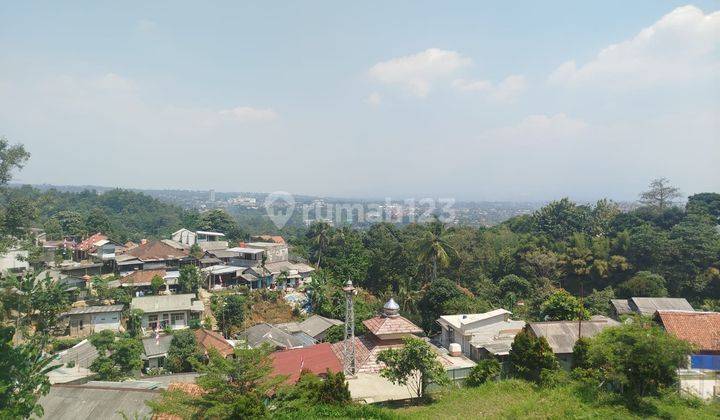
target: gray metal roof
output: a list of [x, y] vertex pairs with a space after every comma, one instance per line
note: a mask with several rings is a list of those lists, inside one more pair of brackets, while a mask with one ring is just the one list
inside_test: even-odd
[[130, 305], [131, 309], [140, 309], [147, 313], [151, 313], [171, 311], [181, 311], [185, 310], [200, 311], [204, 311], [204, 306], [202, 302], [198, 300], [192, 301], [196, 298], [194, 294], [179, 294], [175, 295], [164, 295], [137, 297], [133, 298]]
[[70, 362], [74, 362], [78, 366], [84, 368], [89, 368], [89, 367], [99, 355], [97, 349], [86, 339], [77, 344], [73, 347], [62, 351], [56, 354], [57, 358], [56, 361], [52, 362], [52, 365], [60, 364], [64, 365]]
[[657, 310], [671, 310], [694, 311], [694, 309], [685, 298], [668, 298], [646, 297], [632, 297], [630, 307], [643, 316], [653, 316]]
[[252, 326], [239, 335], [250, 348], [256, 348], [262, 346], [263, 343], [267, 343], [274, 347], [282, 348], [286, 349], [303, 347], [307, 345], [304, 340], [286, 332], [270, 324], [265, 323]]
[[99, 385], [83, 385], [79, 386], [63, 385], [52, 386], [48, 394], [40, 398], [39, 402], [44, 410], [43, 418], [57, 420], [76, 420], [117, 419], [122, 418], [120, 413], [124, 413], [129, 418], [146, 418], [151, 416], [151, 409], [144, 402], [158, 398], [160, 394], [158, 390], [137, 389], [120, 387], [120, 383], [115, 383], [117, 387], [106, 387]]
[[633, 311], [630, 307], [628, 299], [611, 299], [611, 303], [614, 308], [617, 315], [624, 315], [633, 313]]
[[[573, 348], [578, 338], [579, 321], [551, 321], [549, 322], [532, 322], [528, 324], [535, 336], [540, 337], [545, 337], [555, 354], [568, 354], [573, 352]], [[582, 321], [581, 330], [582, 337], [592, 337], [596, 335], [606, 328], [620, 325], [621, 323], [606, 317], [599, 316], [587, 321]]]
[[312, 316], [298, 324], [299, 328], [304, 332], [310, 336], [315, 337], [324, 332], [334, 325], [340, 325], [344, 324], [343, 321], [332, 319], [317, 315], [312, 315]]
[[173, 338], [173, 334], [162, 334], [157, 340], [154, 334], [151, 337], [145, 338], [142, 341], [145, 351], [145, 357], [150, 358], [157, 357], [165, 355], [168, 351]]
[[68, 315], [87, 314], [96, 313], [119, 312], [123, 310], [124, 306], [123, 304], [116, 304], [118, 305], [94, 306], [90, 306], [74, 308], [66, 312], [65, 314]]

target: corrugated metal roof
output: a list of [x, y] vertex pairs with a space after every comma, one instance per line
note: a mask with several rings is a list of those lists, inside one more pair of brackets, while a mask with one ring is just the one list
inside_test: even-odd
[[118, 305], [94, 306], [90, 306], [74, 308], [66, 312], [65, 314], [68, 315], [87, 314], [96, 313], [119, 312], [123, 310], [124, 306], [123, 304], [116, 304]]
[[657, 310], [670, 310], [693, 311], [694, 309], [685, 298], [668, 298], [646, 297], [632, 297], [631, 300], [632, 304], [630, 306], [643, 316], [653, 316]]
[[[568, 354], [573, 352], [573, 347], [578, 339], [579, 321], [552, 321], [548, 322], [532, 322], [528, 324], [536, 337], [545, 337], [555, 354]], [[593, 337], [606, 328], [620, 325], [620, 323], [607, 317], [602, 317], [598, 316], [591, 320], [583, 321], [580, 330], [583, 337]]]
[[203, 306], [202, 302], [198, 300], [193, 302], [195, 294], [180, 294], [176, 295], [165, 295], [138, 297], [133, 298], [131, 302], [131, 309], [140, 309], [147, 313], [170, 311], [195, 310], [203, 311]]
[[159, 398], [160, 394], [157, 390], [136, 389], [128, 388], [109, 388], [85, 385], [81, 386], [57, 385], [51, 387], [49, 393], [38, 400], [44, 410], [43, 418], [57, 420], [90, 420], [119, 418], [122, 412], [130, 418], [146, 418], [152, 414], [150, 407], [145, 404], [146, 401]]
[[338, 325], [342, 325], [345, 323], [339, 320], [327, 318], [319, 315], [312, 315], [312, 316], [303, 321], [298, 324], [298, 328], [310, 336], [315, 337], [322, 333], [326, 331], [333, 326]]

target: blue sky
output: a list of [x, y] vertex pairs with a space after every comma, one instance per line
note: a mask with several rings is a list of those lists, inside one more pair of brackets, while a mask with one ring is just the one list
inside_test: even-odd
[[17, 178], [22, 182], [240, 191], [275, 191], [336, 196], [414, 198], [430, 196], [482, 200], [544, 200], [568, 196], [582, 200], [608, 197], [621, 200], [634, 199], [652, 177], [667, 176], [687, 194], [720, 189], [720, 23], [720, 2], [626, 1], [586, 2], [312, 2], [267, 4], [164, 2], [122, 4], [115, 2], [18, 2], [0, 5], [0, 134], [26, 145], [34, 156]]

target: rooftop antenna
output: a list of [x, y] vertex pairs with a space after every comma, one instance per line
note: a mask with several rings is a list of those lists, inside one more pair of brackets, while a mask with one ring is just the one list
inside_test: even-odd
[[580, 304], [579, 313], [578, 334], [578, 340], [582, 338], [581, 331], [582, 333], [582, 322], [584, 314], [583, 289], [583, 283], [581, 280], [580, 285]]
[[357, 292], [353, 285], [351, 280], [348, 280], [343, 288], [346, 298], [343, 351], [343, 364], [344, 374], [349, 377], [355, 376], [356, 371], [355, 346], [355, 326], [354, 305], [353, 300], [354, 296]]

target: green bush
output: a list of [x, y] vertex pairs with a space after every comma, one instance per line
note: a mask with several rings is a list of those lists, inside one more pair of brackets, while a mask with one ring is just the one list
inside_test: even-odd
[[474, 366], [469, 375], [465, 380], [465, 385], [472, 387], [478, 386], [490, 380], [496, 380], [499, 378], [501, 371], [501, 365], [499, 361], [493, 357], [489, 359], [485, 359], [480, 361]]
[[51, 348], [51, 352], [57, 352], [74, 347], [76, 345], [84, 339], [82, 338], [60, 338], [62, 339], [57, 339], [52, 342]]

